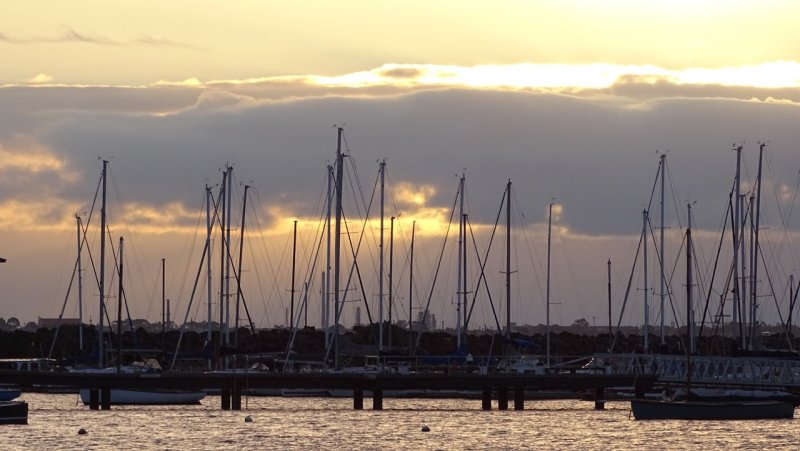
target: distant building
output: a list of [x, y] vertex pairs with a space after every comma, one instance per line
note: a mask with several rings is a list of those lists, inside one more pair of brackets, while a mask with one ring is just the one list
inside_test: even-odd
[[423, 332], [426, 331], [437, 330], [437, 322], [434, 314], [430, 313], [424, 316], [424, 312], [419, 312], [417, 321], [414, 321], [413, 325], [415, 330]]
[[46, 318], [38, 317], [37, 326], [39, 328], [46, 328], [50, 329], [58, 327], [60, 325], [79, 325], [81, 321], [77, 318]]

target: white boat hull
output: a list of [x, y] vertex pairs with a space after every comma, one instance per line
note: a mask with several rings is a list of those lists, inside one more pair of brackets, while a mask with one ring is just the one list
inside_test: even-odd
[[[153, 391], [112, 389], [110, 403], [116, 405], [181, 405], [198, 404], [206, 396], [204, 392], [200, 391], [177, 391], [163, 390]], [[79, 394], [84, 405], [90, 405], [90, 389], [81, 389]]]

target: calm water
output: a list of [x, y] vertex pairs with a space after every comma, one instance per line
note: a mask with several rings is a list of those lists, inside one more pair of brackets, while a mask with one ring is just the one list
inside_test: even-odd
[[[250, 397], [242, 400], [248, 409], [238, 412], [222, 412], [217, 397], [208, 397], [199, 406], [155, 407], [114, 407], [109, 411], [90, 411], [78, 402], [77, 395], [24, 394], [30, 405], [28, 426], [0, 426], [0, 447], [4, 450], [31, 449], [168, 449], [172, 450], [259, 449], [549, 449], [797, 449], [800, 438], [800, 420], [713, 422], [658, 421], [637, 423], [630, 416], [627, 402], [609, 402], [605, 411], [595, 411], [591, 402], [573, 400], [545, 401], [527, 401], [525, 411], [480, 411], [480, 400], [432, 400], [384, 399], [384, 411], [367, 410], [372, 401], [365, 398], [365, 411], [353, 411], [351, 399]], [[80, 428], [87, 429], [88, 435], [77, 435]], [[248, 414], [254, 419], [250, 424], [243, 420]], [[420, 431], [425, 424], [431, 432]]]

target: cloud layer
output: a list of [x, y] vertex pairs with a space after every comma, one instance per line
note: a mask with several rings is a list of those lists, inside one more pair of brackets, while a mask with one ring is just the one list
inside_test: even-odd
[[[237, 181], [254, 186], [252, 204], [259, 213], [261, 233], [271, 251], [286, 253], [282, 236], [292, 218], [304, 219], [311, 241], [327, 173], [336, 145], [334, 124], [346, 123], [347, 146], [365, 197], [369, 198], [378, 171], [376, 160], [386, 158], [393, 195], [392, 215], [439, 225], [448, 218], [460, 173], [466, 173], [470, 221], [482, 230], [483, 244], [494, 221], [506, 181], [512, 179], [518, 213], [541, 251], [548, 205], [554, 198], [559, 207], [557, 226], [561, 249], [557, 290], [564, 301], [559, 310], [562, 323], [604, 312], [593, 300], [605, 285], [603, 264], [610, 255], [623, 267], [631, 260], [641, 223], [641, 210], [647, 208], [658, 167], [658, 152], [668, 152], [668, 224], [675, 249], [680, 245], [680, 228], [686, 224], [685, 204], [696, 201], [693, 221], [713, 241], [725, 215], [735, 167], [732, 145], [744, 142], [746, 183], [751, 186], [755, 176], [757, 140], [769, 141], [765, 169], [764, 221], [774, 242], [785, 243], [786, 255], [775, 257], [786, 273], [797, 265], [796, 219], [788, 215], [797, 187], [798, 165], [796, 143], [800, 142], [798, 96], [791, 78], [745, 86], [701, 74], [628, 68], [596, 83], [574, 78], [559, 81], [556, 72], [536, 80], [524, 75], [542, 66], [483, 69], [417, 65], [386, 65], [371, 71], [335, 77], [289, 77], [204, 82], [164, 83], [141, 87], [70, 86], [7, 86], [0, 89], [0, 187], [3, 232], [14, 240], [4, 242], [10, 262], [42, 258], [50, 269], [62, 262], [46, 259], [45, 241], [68, 256], [74, 241], [74, 213], [88, 210], [98, 183], [99, 157], [111, 159], [115, 229], [138, 235], [144, 253], [168, 252], [181, 268], [197, 264], [196, 229], [203, 220], [204, 186], [218, 184], [224, 163], [234, 164]], [[56, 314], [59, 286], [30, 293], [30, 287], [13, 282], [33, 264], [8, 265], [2, 277], [9, 296], [33, 299], [12, 313], [27, 318]], [[526, 287], [519, 322], [541, 323], [541, 252], [526, 257], [520, 247], [519, 265], [539, 272]], [[263, 301], [271, 323], [282, 322], [279, 295], [266, 293]], [[433, 265], [443, 229], [428, 224], [429, 265]], [[435, 306], [439, 316], [449, 322], [449, 295], [443, 287]], [[358, 213], [351, 195], [348, 206], [356, 229]], [[781, 68], [796, 71], [797, 63], [779, 63]], [[195, 239], [194, 254], [181, 247]], [[485, 85], [469, 80], [492, 80]]]

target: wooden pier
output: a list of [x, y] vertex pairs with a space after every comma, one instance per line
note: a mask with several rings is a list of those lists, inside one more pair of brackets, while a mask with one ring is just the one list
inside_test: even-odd
[[222, 410], [240, 410], [242, 394], [261, 389], [297, 389], [352, 390], [355, 409], [362, 410], [365, 392], [370, 392], [372, 397], [372, 409], [382, 410], [384, 394], [388, 391], [417, 390], [453, 392], [470, 392], [480, 395], [482, 409], [491, 410], [493, 394], [496, 394], [499, 410], [508, 410], [510, 392], [515, 410], [524, 410], [525, 391], [568, 391], [578, 393], [595, 391], [595, 408], [602, 409], [606, 390], [611, 387], [631, 387], [641, 396], [656, 384], [656, 375], [622, 375], [563, 373], [539, 375], [502, 373], [494, 374], [474, 374], [414, 373], [408, 374], [376, 373], [286, 373], [256, 372], [244, 370], [240, 372], [214, 373], [192, 373], [96, 374], [61, 372], [34, 372], [0, 371], [0, 384], [19, 387], [24, 390], [41, 390], [46, 387], [90, 389], [90, 408], [110, 409], [110, 393], [112, 389], [145, 390], [170, 389], [193, 390], [210, 390], [220, 393]]

